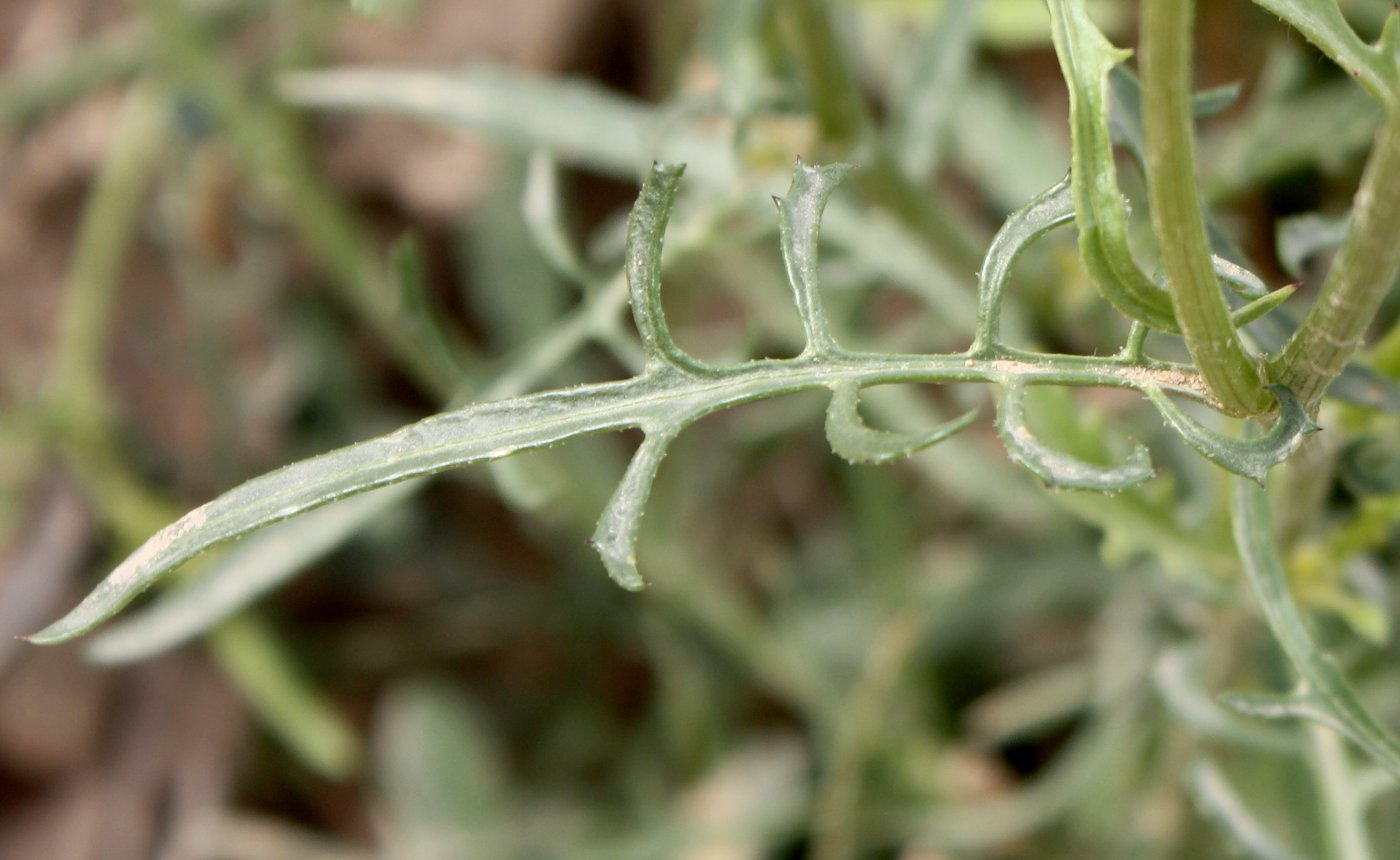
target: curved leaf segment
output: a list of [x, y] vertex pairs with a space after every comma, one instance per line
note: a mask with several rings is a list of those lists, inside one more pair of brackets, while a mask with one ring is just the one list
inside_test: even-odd
[[1003, 444], [1011, 458], [1036, 475], [1050, 488], [1112, 492], [1122, 491], [1151, 478], [1154, 474], [1149, 452], [1138, 443], [1125, 464], [1111, 467], [1089, 463], [1049, 447], [1035, 437], [1026, 423], [1024, 412], [1024, 387], [1018, 381], [1004, 385], [999, 408], [997, 428]]
[[1072, 140], [1072, 180], [1081, 254], [1088, 272], [1104, 298], [1129, 317], [1155, 329], [1175, 333], [1179, 331], [1170, 296], [1139, 268], [1128, 245], [1124, 201], [1117, 182], [1108, 115], [1109, 71], [1130, 56], [1131, 52], [1113, 47], [1090, 20], [1081, 0], [1049, 0], [1054, 45], [1069, 91]]
[[1265, 436], [1243, 440], [1213, 431], [1190, 417], [1159, 388], [1148, 386], [1143, 390], [1168, 424], [1187, 444], [1203, 456], [1227, 470], [1261, 484], [1270, 469], [1287, 459], [1302, 443], [1306, 436], [1320, 429], [1310, 419], [1306, 410], [1292, 392], [1280, 386], [1269, 386], [1279, 402], [1278, 417]]
[[852, 463], [871, 464], [882, 464], [911, 455], [946, 439], [971, 425], [978, 416], [978, 410], [974, 409], [931, 430], [921, 433], [903, 433], [872, 428], [865, 423], [858, 410], [859, 388], [856, 383], [844, 382], [833, 386], [833, 394], [826, 416], [825, 432], [833, 452]]
[[[948, 355], [916, 355], [855, 352], [840, 347], [821, 304], [816, 250], [823, 205], [846, 168], [797, 166], [791, 190], [778, 202], [783, 257], [809, 342], [799, 356], [714, 367], [687, 354], [672, 340], [661, 308], [660, 269], [664, 231], [675, 202], [682, 168], [657, 164], [646, 179], [629, 225], [626, 266], [632, 311], [647, 359], [644, 371], [634, 378], [475, 404], [424, 419], [387, 435], [302, 461], [239, 485], [157, 533], [121, 564], [72, 612], [31, 639], [45, 644], [72, 640], [109, 618], [168, 572], [205, 549], [349, 496], [464, 465], [491, 461], [587, 435], [629, 428], [641, 429], [645, 437], [603, 514], [592, 540], [611, 577], [630, 590], [644, 585], [636, 560], [638, 528], [652, 482], [671, 441], [698, 418], [735, 405], [806, 390], [831, 390], [826, 432], [836, 453], [855, 462], [888, 462], [946, 439], [974, 422], [972, 412], [923, 433], [900, 433], [868, 427], [858, 413], [859, 392], [869, 386], [896, 383], [984, 382], [1002, 386], [998, 423], [1010, 455], [1054, 487], [1112, 492], [1152, 476], [1146, 451], [1139, 446], [1124, 466], [1103, 468], [1045, 447], [1026, 430], [1022, 397], [1027, 385], [1133, 388], [1153, 396], [1169, 393], [1219, 406], [1191, 367], [1151, 359], [1132, 349], [1110, 357], [1054, 355], [1016, 350], [997, 341], [997, 320], [1012, 261], [1028, 243], [1074, 216], [1065, 182], [1058, 183], [1011, 218], [993, 243], [980, 275], [979, 317], [975, 342], [967, 352]], [[1262, 461], [1275, 462], [1282, 457], [1261, 454]], [[1227, 469], [1239, 459], [1222, 458]]]

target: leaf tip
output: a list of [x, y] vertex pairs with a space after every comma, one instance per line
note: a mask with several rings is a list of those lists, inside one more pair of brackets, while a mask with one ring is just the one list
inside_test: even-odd
[[66, 619], [62, 619], [34, 633], [16, 636], [16, 640], [39, 646], [53, 646], [65, 643], [76, 637], [80, 631], [75, 631], [68, 629], [68, 625], [64, 623]]
[[635, 552], [628, 547], [619, 546], [618, 541], [596, 536], [588, 542], [597, 551], [610, 578], [619, 586], [628, 591], [635, 592], [641, 591], [647, 584], [637, 568]]

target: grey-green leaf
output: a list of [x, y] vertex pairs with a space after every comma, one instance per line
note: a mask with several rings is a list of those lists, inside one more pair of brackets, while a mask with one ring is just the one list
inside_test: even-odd
[[870, 427], [858, 413], [859, 388], [854, 382], [834, 385], [832, 398], [827, 412], [825, 428], [828, 441], [836, 454], [852, 463], [881, 464], [905, 457], [945, 440], [972, 424], [979, 413], [975, 409], [925, 432], [916, 433], [894, 432]]
[[157, 602], [104, 631], [91, 644], [87, 656], [102, 663], [117, 664], [136, 662], [175, 648], [202, 634], [284, 583], [320, 558], [342, 545], [347, 539], [425, 486], [424, 480], [404, 482], [340, 502], [259, 531], [221, 557], [192, 582], [162, 596]]
[[1213, 269], [1217, 277], [1239, 295], [1250, 300], [1262, 298], [1269, 293], [1267, 287], [1259, 277], [1244, 267], [1217, 255], [1213, 255], [1211, 260]]
[[449, 683], [435, 678], [418, 678], [396, 684], [384, 694], [375, 712], [373, 728], [375, 790], [384, 816], [382, 835], [385, 856], [420, 858], [515, 857], [510, 830], [502, 825], [513, 799], [501, 754], [502, 745], [474, 703]]
[[70, 640], [108, 619], [167, 572], [205, 549], [344, 497], [457, 466], [497, 459], [522, 450], [550, 445], [583, 434], [638, 425], [644, 417], [650, 386], [644, 379], [622, 383], [602, 384], [479, 404], [428, 418], [384, 436], [330, 452], [257, 477], [192, 511], [154, 535], [120, 565], [71, 613], [31, 638], [42, 645]]
[[1284, 708], [1281, 715], [1302, 717], [1337, 726], [1395, 778], [1400, 779], [1400, 740], [1366, 709], [1332, 659], [1321, 650], [1311, 636], [1289, 590], [1288, 580], [1273, 532], [1269, 501], [1264, 489], [1244, 480], [1234, 481], [1234, 536], [1246, 574], [1258, 599], [1270, 629], [1305, 686], [1304, 697]]
[[603, 513], [590, 542], [599, 553], [610, 577], [623, 588], [634, 591], [644, 588], [645, 582], [637, 568], [635, 547], [642, 514], [660, 463], [674, 435], [666, 430], [655, 430], [647, 433]]
[[947, 4], [920, 50], [909, 83], [895, 103], [897, 111], [893, 123], [894, 146], [907, 176], [925, 180], [933, 173], [939, 162], [945, 137], [955, 101], [970, 73], [984, 0], [962, 0]]
[[787, 274], [807, 339], [807, 351], [819, 354], [830, 354], [838, 351], [821, 298], [818, 271], [818, 242], [821, 217], [828, 198], [835, 187], [851, 170], [851, 166], [840, 164], [812, 167], [805, 164], [799, 159], [796, 164], [790, 188], [785, 198], [775, 198], [779, 214], [780, 244]]
[[1068, 175], [1007, 218], [990, 245], [979, 275], [978, 322], [971, 354], [978, 355], [994, 349], [1000, 336], [1000, 322], [1003, 298], [1012, 265], [1023, 249], [1050, 230], [1073, 220], [1075, 213], [1071, 179]]
[[674, 343], [665, 320], [661, 296], [662, 251], [665, 230], [674, 207], [683, 165], [654, 164], [643, 185], [628, 221], [625, 257], [625, 269], [634, 319], [646, 352], [648, 367], [663, 365], [690, 370], [703, 370], [702, 366]]
[[[1109, 120], [1113, 139], [1125, 148], [1144, 172], [1146, 161], [1142, 112], [1142, 86], [1136, 75], [1125, 66], [1116, 65], [1109, 72], [1110, 107]], [[1213, 116], [1230, 107], [1239, 97], [1241, 90], [1240, 83], [1230, 83], [1194, 93], [1191, 111], [1196, 118]]]
[[1189, 446], [1208, 459], [1231, 472], [1261, 483], [1270, 469], [1288, 458], [1302, 443], [1305, 437], [1319, 428], [1309, 419], [1305, 409], [1292, 392], [1282, 386], [1269, 386], [1279, 401], [1279, 414], [1273, 426], [1264, 435], [1251, 439], [1238, 439], [1211, 430], [1190, 417], [1156, 386], [1144, 386], [1144, 392], [1168, 424]]
[[1026, 423], [1024, 412], [1024, 387], [1018, 382], [1004, 383], [999, 405], [997, 427], [1002, 442], [1011, 458], [1036, 475], [1050, 488], [1110, 492], [1122, 491], [1151, 478], [1154, 473], [1149, 453], [1142, 444], [1136, 444], [1125, 464], [1111, 467], [1090, 463], [1051, 448], [1036, 438]]
[[565, 162], [624, 179], [635, 179], [653, 158], [686, 163], [708, 183], [723, 182], [731, 173], [729, 158], [732, 150], [723, 134], [687, 127], [682, 134], [661, 127], [656, 112], [640, 100], [631, 99], [581, 79], [560, 81], [504, 69], [482, 67], [448, 71], [349, 67], [290, 73], [279, 78], [279, 93], [294, 104], [316, 108], [393, 113], [480, 132], [527, 152], [546, 150]]

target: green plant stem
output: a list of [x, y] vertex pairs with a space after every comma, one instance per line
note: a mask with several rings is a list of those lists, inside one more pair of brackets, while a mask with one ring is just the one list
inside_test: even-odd
[[1364, 808], [1356, 793], [1356, 775], [1352, 770], [1342, 738], [1330, 728], [1315, 724], [1308, 727], [1309, 755], [1321, 798], [1321, 811], [1332, 860], [1370, 860], [1374, 857], [1366, 831], [1364, 820]]
[[1196, 182], [1192, 119], [1191, 58], [1193, 7], [1191, 0], [1146, 0], [1142, 21], [1141, 62], [1143, 79], [1146, 162], [1153, 228], [1158, 242], [1176, 317], [1193, 360], [1214, 394], [1232, 415], [1254, 415], [1265, 411], [1273, 400], [1264, 388], [1260, 374], [1234, 328], [1212, 266], [1209, 242]]
[[863, 145], [869, 149], [860, 160], [867, 162], [856, 178], [865, 194], [888, 210], [954, 270], [975, 271], [982, 257], [968, 230], [930, 202], [929, 197], [908, 178], [881, 142], [876, 140], [859, 84], [846, 61], [825, 0], [781, 0], [779, 7], [793, 54], [823, 140], [844, 157]]
[[1400, 104], [1391, 107], [1380, 130], [1354, 202], [1349, 232], [1312, 308], [1273, 366], [1274, 377], [1293, 390], [1310, 409], [1315, 409], [1328, 385], [1350, 360], [1391, 285], [1400, 273], [1400, 168]]

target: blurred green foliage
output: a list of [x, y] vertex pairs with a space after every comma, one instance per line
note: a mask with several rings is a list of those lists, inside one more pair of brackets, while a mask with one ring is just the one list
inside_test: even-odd
[[[1382, 308], [1374, 353], [1341, 376], [1317, 419], [1325, 429], [1275, 472], [1266, 496], [1191, 451], [1239, 443], [1236, 425], [1209, 410], [1168, 405], [1175, 433], [1137, 397], [1098, 388], [1005, 387], [1021, 430], [1080, 468], [1121, 462], [1146, 445], [1158, 477], [1104, 494], [1045, 490], [998, 443], [990, 420], [886, 467], [835, 459], [820, 432], [828, 398], [805, 393], [749, 404], [674, 433], [641, 520], [636, 562], [652, 587], [635, 595], [608, 583], [588, 542], [639, 439], [592, 436], [486, 465], [390, 486], [259, 531], [198, 558], [179, 582], [90, 640], [89, 653], [112, 664], [144, 659], [200, 636], [285, 755], [248, 759], [321, 798], [328, 783], [285, 777], [308, 768], [353, 787], [335, 799], [371, 821], [372, 840], [321, 822], [257, 833], [254, 775], [206, 837], [205, 857], [1373, 857], [1400, 843], [1395, 754], [1384, 726], [1400, 723], [1393, 619], [1397, 489], [1380, 473], [1394, 459], [1399, 338]], [[255, 2], [193, 5], [148, 0], [121, 39], [104, 38], [55, 64], [0, 81], [0, 122], [20, 130], [101, 85], [129, 89], [120, 125], [74, 243], [52, 371], [43, 387], [17, 373], [3, 382], [20, 407], [0, 416], [1, 452], [49, 452], [78, 480], [109, 536], [112, 562], [178, 515], [239, 481], [454, 406], [639, 375], [656, 360], [662, 303], [678, 347], [714, 365], [799, 355], [823, 324], [835, 342], [860, 350], [961, 356], [983, 322], [974, 270], [1012, 213], [1063, 178], [1071, 159], [1065, 92], [1040, 0], [922, 3], [689, 0], [647, 6], [651, 32], [675, 34], [672, 52], [625, 46], [653, 67], [622, 94], [591, 80], [476, 65], [465, 69], [336, 68], [324, 35], [351, 13], [342, 3], [304, 3], [294, 12]], [[1234, 53], [1200, 50], [1197, 79], [1203, 85], [1244, 76], [1242, 95], [1200, 123], [1200, 186], [1211, 205], [1211, 250], [1274, 285], [1298, 278], [1308, 293], [1346, 233], [1338, 228], [1386, 109], [1273, 16], [1243, 2], [1200, 4], [1199, 39], [1224, 37]], [[471, 209], [446, 224], [342, 193], [322, 156], [354, 113], [408, 118], [491, 142], [490, 173]], [[1007, 345], [1036, 354], [1117, 355], [1126, 339], [1163, 360], [1187, 361], [1181, 343], [1129, 322], [1098, 297], [1069, 229], [1049, 233], [1004, 261], [1012, 289], [998, 320]], [[193, 335], [148, 346], [152, 359], [208, 392], [197, 451], [161, 449], [160, 415], [144, 414], [106, 358], [152, 320], [132, 321], [123, 256], [152, 253]], [[916, 435], [978, 407], [997, 411], [986, 385], [915, 385], [837, 391], [844, 452], [912, 449]], [[782, 222], [769, 199], [787, 189], [794, 157], [858, 163], [822, 220], [820, 314], [802, 307], [803, 265], [816, 274], [815, 221]], [[661, 253], [625, 256], [627, 204], [654, 161], [688, 164]], [[1132, 204], [1121, 234], [1123, 253], [1152, 260], [1145, 186], [1131, 158], [1115, 174]], [[1260, 4], [1340, 11], [1367, 43], [1379, 37], [1389, 2]], [[6, 469], [0, 528], [14, 530], [38, 454]], [[1088, 4], [1093, 19], [1116, 45], [1132, 44], [1137, 4]], [[1259, 351], [1277, 351], [1295, 325], [1292, 303], [1242, 330]], [[1111, 90], [1118, 145], [1140, 159], [1122, 79]], [[653, 306], [632, 296], [622, 269], [665, 275]], [[354, 3], [381, 18], [384, 40], [419, 4]], [[265, 342], [258, 374], [239, 368], [240, 330]], [[211, 239], [205, 169], [226, 171]], [[1059, 467], [1034, 450], [1009, 447], [1056, 484]], [[812, 242], [787, 276], [781, 247], [791, 259], [805, 223]], [[1271, 432], [1292, 439], [1305, 422], [1300, 412]], [[256, 424], [275, 444], [258, 447], [244, 429]]]

